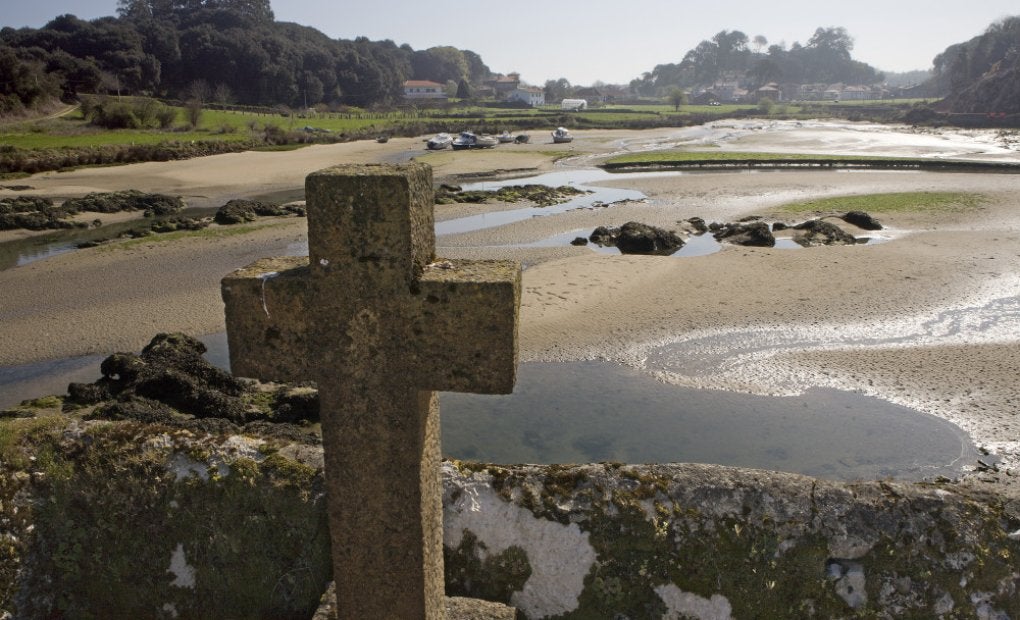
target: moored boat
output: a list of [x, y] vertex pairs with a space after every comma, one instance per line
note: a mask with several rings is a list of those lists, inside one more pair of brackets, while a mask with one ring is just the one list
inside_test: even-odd
[[453, 138], [447, 133], [440, 133], [427, 140], [427, 148], [430, 150], [440, 150], [448, 147], [453, 143]]
[[552, 133], [553, 143], [568, 143], [572, 141], [573, 137], [567, 129], [563, 127], [559, 127], [554, 131]]
[[465, 131], [452, 141], [452, 149], [457, 150], [480, 148], [490, 148], [497, 145], [498, 141], [495, 137], [487, 135], [477, 135], [472, 132]]
[[514, 137], [508, 131], [504, 131], [496, 137], [499, 143], [510, 143], [514, 141]]

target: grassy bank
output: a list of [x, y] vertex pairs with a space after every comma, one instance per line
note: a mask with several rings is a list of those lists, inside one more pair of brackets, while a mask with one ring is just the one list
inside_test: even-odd
[[882, 213], [909, 212], [951, 212], [972, 210], [979, 207], [988, 200], [984, 195], [958, 192], [904, 192], [833, 197], [792, 203], [783, 206], [780, 210], [789, 213], [832, 212], [864, 211]]

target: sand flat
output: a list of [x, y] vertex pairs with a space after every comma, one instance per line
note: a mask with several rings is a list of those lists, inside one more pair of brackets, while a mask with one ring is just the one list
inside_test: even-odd
[[[644, 178], [622, 175], [605, 183], [644, 191], [647, 200], [545, 217], [439, 239], [439, 254], [454, 257], [514, 257], [526, 262], [521, 313], [521, 359], [537, 361], [608, 359], [640, 366], [660, 347], [669, 346], [674, 358], [662, 378], [684, 384], [765, 393], [816, 385], [860, 391], [925, 410], [960, 424], [979, 442], [1007, 455], [1007, 466], [1016, 467], [1020, 429], [1017, 401], [1019, 318], [1007, 310], [994, 330], [939, 328], [938, 318], [958, 313], [964, 327], [996, 300], [1020, 296], [1020, 175], [907, 172], [786, 172], [685, 174]], [[199, 335], [224, 329], [218, 279], [257, 258], [281, 254], [305, 237], [304, 220], [267, 220], [249, 234], [224, 237], [205, 236], [78, 251], [0, 272], [0, 366], [54, 358], [141, 348], [156, 332], [179, 330]], [[790, 250], [734, 247], [696, 258], [610, 256], [571, 246], [519, 248], [560, 233], [635, 220], [667, 227], [692, 216], [724, 222], [754, 213], [792, 222], [804, 218], [775, 212], [785, 202], [818, 197], [900, 191], [953, 191], [981, 193], [989, 199], [975, 211], [878, 213], [893, 240], [877, 245]], [[308, 172], [343, 161], [393, 161], [422, 151], [418, 139], [395, 139], [384, 145], [364, 142], [279, 153], [241, 153], [166, 164], [143, 164], [36, 176], [24, 181], [41, 194], [133, 188], [220, 197], [299, 187]], [[533, 143], [520, 150], [444, 153], [437, 159], [437, 179], [519, 167], [547, 170], [556, 156], [532, 134]], [[679, 129], [638, 132], [580, 132], [563, 167], [589, 165], [602, 154], [677, 142]], [[437, 208], [438, 220], [478, 212], [473, 207]], [[774, 137], [779, 147], [797, 143], [803, 136], [787, 133]]]

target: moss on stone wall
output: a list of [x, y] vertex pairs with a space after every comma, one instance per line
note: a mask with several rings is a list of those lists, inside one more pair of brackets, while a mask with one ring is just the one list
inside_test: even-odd
[[[796, 476], [696, 465], [505, 467], [456, 463], [444, 466], [447, 520], [457, 518], [459, 536], [445, 549], [447, 582], [451, 593], [524, 603], [530, 618], [786, 617], [813, 618], [937, 618], [1020, 617], [1020, 526], [1014, 498], [958, 484], [829, 483]], [[330, 575], [329, 544], [321, 472], [321, 448], [278, 439], [197, 433], [177, 427], [123, 422], [85, 422], [53, 416], [0, 421], [0, 609], [21, 617], [109, 618], [112, 609], [123, 617], [168, 618], [246, 617], [309, 618]], [[544, 544], [570, 544], [577, 552], [542, 554]], [[450, 512], [470, 498], [475, 511]], [[558, 596], [552, 605], [535, 591]]]
[[32, 439], [33, 449], [53, 456], [32, 466], [31, 536], [23, 543], [16, 586], [7, 576], [5, 604], [15, 608], [19, 617], [105, 618], [115, 609], [120, 617], [158, 618], [261, 617], [306, 619], [313, 614], [330, 575], [329, 544], [321, 476], [315, 469], [274, 454], [267, 458], [246, 442], [232, 443], [230, 437], [197, 437], [186, 431], [127, 423], [93, 423], [82, 429]]

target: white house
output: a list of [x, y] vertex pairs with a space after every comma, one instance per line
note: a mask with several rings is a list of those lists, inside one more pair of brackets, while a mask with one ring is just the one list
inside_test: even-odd
[[425, 80], [409, 80], [404, 82], [404, 99], [448, 99], [447, 95], [445, 91], [445, 85]]
[[507, 99], [513, 101], [519, 101], [527, 104], [532, 107], [538, 107], [545, 104], [545, 96], [544, 89], [535, 87], [524, 87], [522, 86], [515, 89], [508, 94]]

